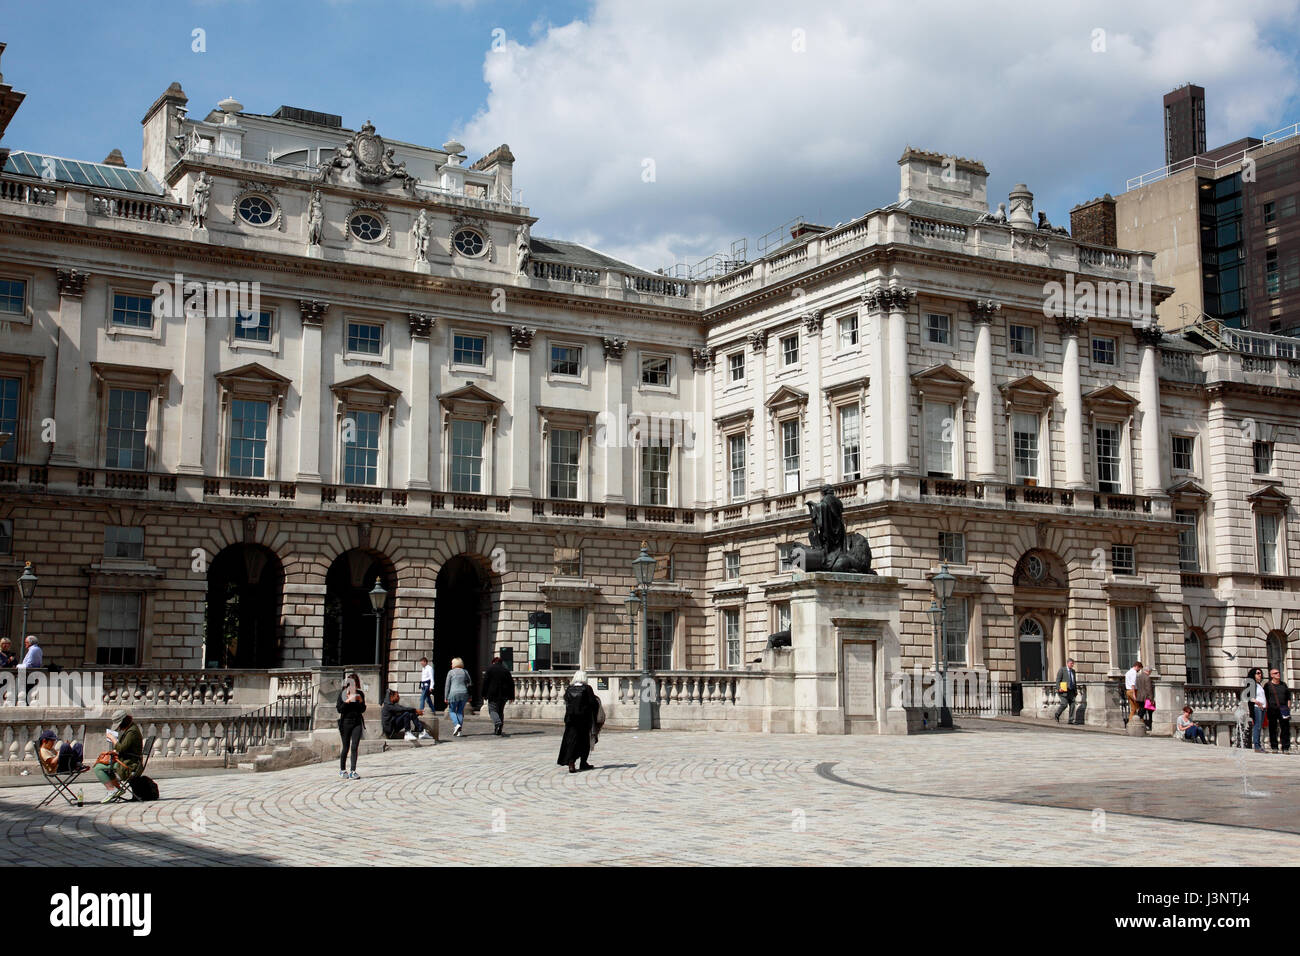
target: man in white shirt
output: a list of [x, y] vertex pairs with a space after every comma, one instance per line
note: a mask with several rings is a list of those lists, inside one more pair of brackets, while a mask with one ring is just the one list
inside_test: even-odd
[[419, 709], [427, 712], [435, 719], [433, 714], [434, 696], [434, 674], [433, 669], [427, 657], [421, 657], [420, 662], [422, 668], [420, 678], [421, 699]]
[[1126, 726], [1129, 720], [1137, 714], [1139, 706], [1135, 690], [1138, 675], [1142, 669], [1141, 661], [1136, 661], [1131, 668], [1125, 675], [1125, 695], [1129, 705], [1129, 712], [1124, 722]]

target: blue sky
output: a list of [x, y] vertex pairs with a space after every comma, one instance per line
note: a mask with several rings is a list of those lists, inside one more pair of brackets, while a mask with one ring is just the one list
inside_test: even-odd
[[[1094, 0], [1086, 5], [926, 0], [896, 3], [831, 0], [799, 5], [783, 0], [591, 0], [582, 3], [469, 0], [148, 3], [47, 0], [8, 8], [4, 78], [29, 95], [5, 136], [5, 145], [98, 161], [116, 146], [136, 165], [143, 112], [172, 80], [180, 80], [196, 116], [232, 94], [251, 112], [270, 112], [282, 104], [340, 114], [351, 128], [369, 118], [389, 138], [438, 146], [453, 134], [467, 144], [471, 159], [506, 141], [517, 155], [516, 177], [543, 235], [577, 239], [650, 268], [700, 259], [740, 236], [755, 237], [797, 215], [834, 225], [895, 199], [898, 187], [897, 158], [906, 144], [981, 159], [989, 169], [993, 205], [1017, 182], [1027, 182], [1053, 223], [1067, 223], [1069, 206], [1105, 192], [1121, 192], [1126, 179], [1163, 163], [1160, 96], [1184, 81], [1206, 86], [1211, 146], [1300, 122], [1300, 1], [1248, 0], [1228, 5], [1207, 0]], [[205, 30], [205, 52], [192, 51], [194, 29]]]

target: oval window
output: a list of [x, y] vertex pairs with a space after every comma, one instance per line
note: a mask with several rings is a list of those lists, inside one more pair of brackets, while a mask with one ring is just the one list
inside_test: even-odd
[[254, 225], [265, 225], [273, 219], [275, 211], [273, 204], [265, 197], [257, 195], [243, 197], [238, 203], [238, 215], [245, 221]]
[[378, 217], [368, 213], [360, 213], [353, 216], [349, 222], [349, 229], [355, 237], [365, 242], [377, 242], [384, 236], [384, 223]]
[[462, 229], [455, 234], [453, 241], [456, 250], [462, 255], [468, 257], [477, 257], [483, 254], [486, 244], [481, 234], [471, 229]]

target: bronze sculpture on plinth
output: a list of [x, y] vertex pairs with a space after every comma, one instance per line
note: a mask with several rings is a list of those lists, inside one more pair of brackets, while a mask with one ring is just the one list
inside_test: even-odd
[[821, 500], [807, 503], [812, 527], [809, 537], [811, 547], [800, 544], [791, 547], [790, 565], [802, 571], [827, 571], [876, 575], [871, 566], [871, 550], [865, 537], [859, 533], [847, 534], [843, 518], [843, 505], [829, 484], [821, 487]]

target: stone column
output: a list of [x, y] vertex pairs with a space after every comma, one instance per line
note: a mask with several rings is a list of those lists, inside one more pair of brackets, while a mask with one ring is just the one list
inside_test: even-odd
[[1142, 472], [1141, 493], [1150, 496], [1163, 496], [1161, 465], [1160, 418], [1160, 401], [1157, 363], [1158, 359], [1158, 346], [1163, 337], [1163, 330], [1157, 325], [1152, 325], [1135, 329], [1135, 334], [1141, 346], [1141, 358], [1139, 382], [1139, 408], [1141, 416], [1140, 434], [1142, 445]]
[[[754, 372], [756, 385], [754, 403], [754, 460], [757, 464], [752, 477], [752, 486], [747, 490], [746, 499], [763, 498], [767, 493], [767, 479], [770, 456], [769, 436], [771, 424], [767, 412], [766, 350], [768, 343], [768, 330], [762, 329], [750, 334], [748, 341], [755, 360]], [[775, 487], [782, 488], [781, 482], [777, 480]], [[747, 474], [747, 481], [751, 480]]]
[[878, 475], [888, 470], [889, 422], [887, 415], [887, 349], [886, 322], [883, 298], [874, 290], [863, 295], [863, 308], [859, 310], [859, 325], [868, 346], [868, 372], [869, 378], [866, 415], [870, 424], [867, 465], [863, 475]]
[[[183, 317], [185, 333], [182, 373], [180, 452], [177, 470], [180, 474], [203, 475], [204, 404], [206, 385], [206, 313], [202, 308], [186, 309]], [[220, 459], [220, 449], [212, 466], [215, 474]]]
[[412, 490], [429, 490], [429, 443], [430, 439], [431, 371], [430, 366], [431, 336], [434, 320], [430, 313], [413, 312], [408, 314], [408, 325], [411, 338], [411, 383], [409, 392], [410, 414], [408, 425], [410, 435], [407, 489]]
[[597, 430], [597, 435], [603, 435], [603, 492], [599, 498], [593, 493], [593, 499], [614, 503], [623, 503], [628, 499], [625, 489], [629, 474], [624, 465], [624, 457], [626, 453], [627, 433], [626, 409], [623, 391], [623, 363], [628, 343], [626, 339], [604, 338], [602, 342], [605, 360], [605, 410], [610, 419], [604, 430]]
[[1082, 399], [1080, 379], [1079, 335], [1084, 323], [1082, 318], [1062, 317], [1057, 320], [1062, 337], [1063, 345], [1062, 396], [1064, 411], [1065, 488], [1082, 489], [1086, 487], [1083, 466]]
[[713, 400], [711, 371], [714, 367], [715, 351], [712, 347], [692, 348], [694, 400], [693, 407], [700, 411], [688, 421], [687, 426], [692, 431], [690, 448], [683, 446], [682, 453], [690, 464], [692, 475], [693, 497], [689, 502], [683, 494], [682, 506], [692, 508], [705, 507], [712, 499], [710, 484], [712, 469], [708, 464], [713, 460], [711, 452], [713, 445], [712, 408]]
[[976, 333], [974, 365], [976, 457], [975, 479], [979, 481], [995, 481], [997, 477], [994, 434], [995, 430], [994, 395], [992, 363], [991, 324], [1000, 310], [1000, 304], [991, 300], [977, 300], [970, 303], [970, 310]]
[[[537, 329], [524, 326], [511, 326], [509, 330], [512, 344], [512, 396], [510, 436], [511, 461], [509, 494], [513, 497], [531, 497], [531, 458], [533, 425], [531, 395], [531, 346]], [[485, 488], [484, 493], [493, 494], [496, 488]]]
[[[803, 316], [803, 323], [807, 336], [809, 378], [807, 419], [810, 424], [808, 459], [814, 467], [807, 473], [809, 488], [816, 488], [835, 479], [836, 468], [827, 469], [824, 458], [823, 425], [823, 413], [824, 397], [822, 393], [822, 332], [825, 319], [819, 310]], [[832, 448], [836, 447], [836, 440], [832, 437]], [[835, 426], [832, 421], [832, 435]]]
[[[92, 461], [95, 447], [93, 428], [83, 428], [84, 411], [81, 407], [83, 392], [76, 384], [82, 380], [83, 361], [82, 342], [82, 300], [88, 273], [72, 270], [58, 269], [57, 277], [59, 295], [58, 336], [56, 359], [57, 382], [65, 383], [63, 387], [55, 389], [54, 401], [55, 441], [49, 460], [51, 465], [73, 466], [86, 465], [101, 467], [104, 461]], [[35, 447], [29, 442], [27, 448]]]
[[302, 373], [300, 379], [300, 400], [298, 420], [299, 453], [297, 481], [320, 482], [320, 449], [323, 436], [321, 421], [322, 378], [321, 371], [323, 356], [321, 339], [323, 322], [328, 303], [317, 300], [300, 300], [301, 328], [301, 353]]
[[901, 287], [893, 287], [883, 292], [888, 309], [889, 417], [890, 423], [889, 464], [894, 471], [910, 470], [909, 446], [911, 406], [907, 330], [907, 308], [914, 295], [911, 290]]

